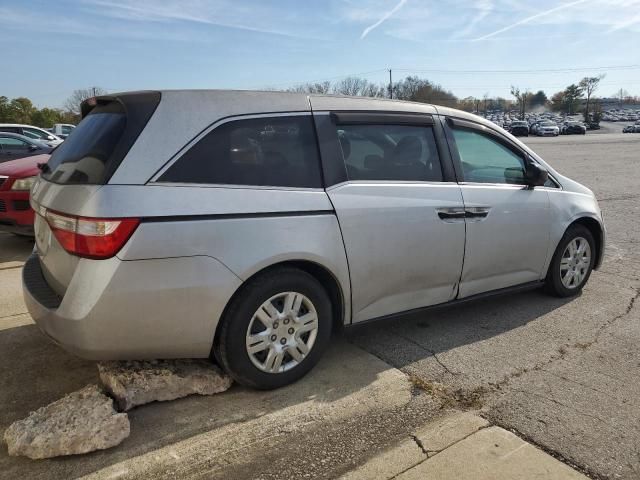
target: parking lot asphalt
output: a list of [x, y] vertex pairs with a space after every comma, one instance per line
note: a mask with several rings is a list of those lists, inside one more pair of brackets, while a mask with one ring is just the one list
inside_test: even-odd
[[640, 253], [638, 249], [640, 242], [640, 194], [637, 189], [640, 182], [640, 136], [617, 134], [588, 136], [565, 136], [553, 138], [529, 138], [524, 141], [562, 173], [590, 187], [597, 194], [607, 227], [607, 251], [602, 269], [594, 273], [581, 296], [570, 299], [556, 299], [538, 291], [500, 297], [410, 316], [392, 323], [373, 325], [352, 334], [352, 341], [394, 366], [427, 382], [439, 382], [464, 392], [479, 394], [483, 413], [494, 423], [513, 430], [538, 445], [587, 471], [594, 477], [640, 479], [640, 354], [638, 347], [640, 336]]
[[[536, 291], [483, 300], [354, 329], [341, 337], [318, 367], [300, 383], [272, 392], [256, 392], [237, 387], [214, 397], [193, 397], [141, 407], [130, 412], [132, 436], [113, 449], [81, 456], [39, 461], [8, 457], [6, 447], [0, 448], [0, 478], [74, 478], [85, 475], [100, 478], [335, 478], [449, 407], [477, 409], [493, 423], [509, 429], [596, 478], [638, 478], [640, 474], [640, 380], [639, 326], [640, 254], [634, 249], [639, 243], [639, 184], [640, 135], [590, 135], [523, 139], [559, 171], [591, 187], [598, 197], [608, 229], [607, 250], [603, 267], [591, 279], [580, 298], [560, 300]], [[43, 337], [26, 314], [20, 291], [20, 263], [31, 253], [31, 241], [0, 233], [0, 431], [37, 408], [98, 379], [95, 364], [70, 356]]]

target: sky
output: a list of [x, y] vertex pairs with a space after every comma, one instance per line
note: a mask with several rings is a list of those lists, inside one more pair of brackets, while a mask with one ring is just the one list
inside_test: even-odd
[[549, 95], [586, 76], [605, 75], [597, 94], [608, 97], [621, 88], [640, 96], [640, 0], [188, 0], [174, 1], [152, 0], [0, 0], [0, 37], [3, 59], [0, 77], [0, 95], [30, 97], [38, 107], [60, 107], [74, 89], [98, 86], [110, 92], [129, 90], [199, 88], [282, 89], [302, 83], [360, 76], [377, 83], [387, 82], [390, 68], [395, 80], [414, 74], [450, 89], [458, 97], [509, 96], [511, 84], [532, 91], [543, 90]]

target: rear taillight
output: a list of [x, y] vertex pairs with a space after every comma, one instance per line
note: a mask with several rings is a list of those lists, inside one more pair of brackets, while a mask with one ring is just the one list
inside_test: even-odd
[[113, 257], [118, 252], [131, 236], [141, 221], [136, 218], [105, 219], [78, 217], [47, 210], [45, 214], [46, 220], [60, 245], [69, 253], [77, 256], [94, 259], [104, 259]]

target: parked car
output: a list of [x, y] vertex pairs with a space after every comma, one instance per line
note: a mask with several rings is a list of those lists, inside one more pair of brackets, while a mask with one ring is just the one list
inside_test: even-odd
[[66, 139], [69, 134], [75, 129], [75, 125], [71, 124], [66, 124], [56, 123], [48, 130], [55, 135], [62, 139]]
[[526, 121], [514, 121], [511, 125], [510, 132], [512, 135], [517, 136], [528, 136], [529, 134], [529, 127]]
[[569, 122], [565, 122], [562, 128], [562, 134], [568, 135], [573, 134], [586, 134], [586, 130], [587, 130], [585, 125], [579, 122], [567, 121]]
[[45, 164], [49, 158], [49, 154], [45, 154], [8, 161], [0, 164], [0, 231], [10, 232], [18, 235], [33, 236], [34, 213], [29, 204], [29, 192], [39, 173], [38, 164]]
[[4, 132], [0, 132], [0, 163], [14, 159], [37, 155], [50, 153], [53, 148], [39, 141], [22, 135]]
[[589, 122], [586, 126], [588, 130], [597, 130], [601, 129], [599, 122]]
[[625, 126], [622, 131], [624, 133], [635, 133], [635, 126], [633, 125], [627, 125], [629, 126]]
[[578, 294], [603, 257], [605, 229], [596, 198], [590, 190], [557, 172], [523, 143], [488, 121], [460, 110], [406, 102], [273, 92], [201, 91], [162, 91], [104, 96], [84, 103], [78, 130], [56, 149], [30, 192], [35, 218], [36, 248], [23, 269], [24, 300], [35, 322], [50, 337], [71, 352], [90, 359], [141, 359], [215, 356], [221, 366], [241, 384], [264, 389], [280, 387], [299, 379], [320, 360], [334, 329], [408, 311], [507, 291], [545, 286], [549, 292], [564, 297]]
[[19, 134], [39, 141], [51, 147], [54, 147], [63, 142], [63, 139], [41, 128], [28, 125], [16, 124], [0, 124], [0, 132], [5, 132]]
[[560, 131], [558, 127], [555, 122], [549, 121], [544, 121], [539, 123], [536, 129], [536, 135], [541, 136], [558, 136]]

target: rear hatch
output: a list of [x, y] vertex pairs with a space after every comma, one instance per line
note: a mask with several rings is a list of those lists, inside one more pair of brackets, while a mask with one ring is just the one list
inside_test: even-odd
[[95, 254], [95, 240], [102, 238], [108, 239], [123, 232], [121, 219], [90, 219], [78, 217], [79, 212], [109, 180], [129, 151], [144, 128], [160, 101], [160, 92], [138, 92], [87, 99], [82, 105], [82, 120], [65, 141], [54, 150], [47, 164], [42, 166], [40, 178], [31, 191], [31, 204], [36, 213], [34, 225], [36, 248], [45, 279], [56, 293], [63, 296], [81, 258], [108, 258], [99, 252]]

